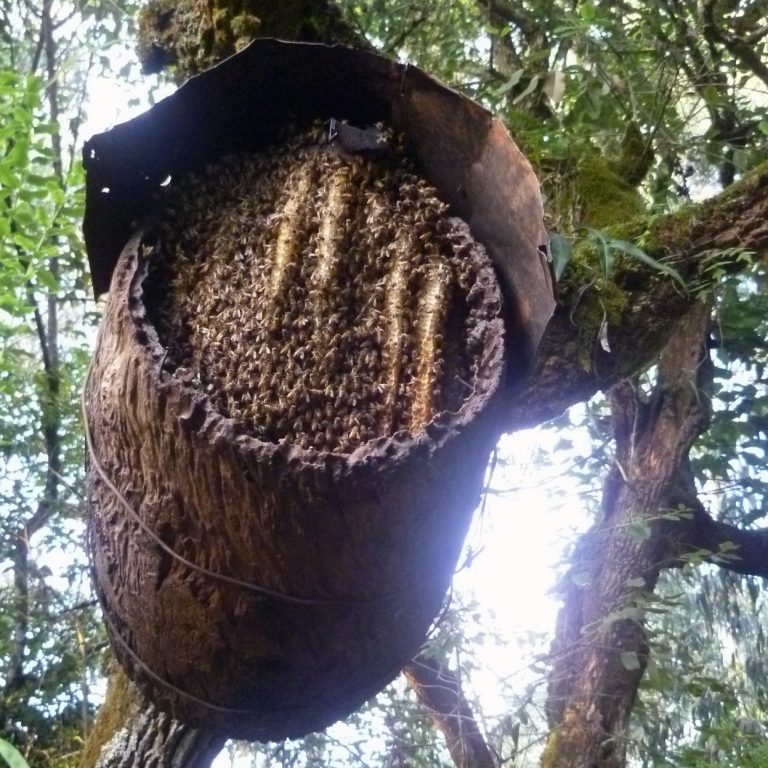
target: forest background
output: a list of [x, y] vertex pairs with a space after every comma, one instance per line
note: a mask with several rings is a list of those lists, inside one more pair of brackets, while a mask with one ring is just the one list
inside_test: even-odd
[[[524, 560], [527, 534], [557, 527], [563, 549], [555, 598], [563, 608], [548, 632], [499, 637], [480, 592], [457, 590], [415, 667], [346, 723], [301, 741], [269, 746], [229, 745], [241, 765], [462, 766], [588, 765], [591, 749], [599, 766], [756, 766], [768, 763], [768, 675], [765, 632], [768, 552], [764, 526], [768, 417], [765, 269], [768, 135], [768, 3], [658, 0], [651, 3], [389, 0], [294, 3], [282, 18], [253, 4], [188, 6], [201, 15], [192, 42], [182, 34], [184, 7], [127, 3], [3, 0], [0, 12], [0, 628], [0, 734], [34, 766], [75, 766], [109, 740], [96, 720], [110, 666], [106, 636], [90, 586], [83, 542], [85, 507], [80, 393], [101, 310], [92, 298], [80, 226], [85, 202], [80, 150], [97, 109], [98, 83], [115, 79], [150, 104], [160, 86], [182, 81], [263, 33], [289, 38], [355, 42], [423, 67], [496, 112], [534, 165], [542, 184], [560, 302], [531, 383], [509, 418], [509, 432], [497, 449], [461, 574], [483, 568], [484, 546], [503, 529], [494, 516], [519, 516], [521, 533], [504, 542], [509, 560]], [[429, 700], [419, 676], [442, 667], [448, 701]], [[531, 585], [520, 571], [502, 587], [512, 602]], [[648, 456], [666, 450], [666, 472], [656, 476]], [[503, 677], [487, 662], [507, 655]], [[601, 671], [589, 680], [579, 674], [587, 666]]]

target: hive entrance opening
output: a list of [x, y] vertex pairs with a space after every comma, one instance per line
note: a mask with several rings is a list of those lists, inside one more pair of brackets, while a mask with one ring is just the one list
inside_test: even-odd
[[150, 265], [144, 287], [148, 314], [166, 351], [165, 369], [209, 397], [215, 409], [244, 432], [266, 442], [288, 441], [306, 449], [347, 453], [366, 441], [404, 431], [416, 436], [440, 411], [457, 411], [472, 392], [483, 343], [483, 327], [500, 309], [485, 302], [477, 277], [489, 269], [486, 254], [415, 170], [395, 136], [385, 131], [380, 149], [358, 154], [339, 151], [321, 125], [291, 135], [281, 146], [258, 153], [228, 157], [163, 189], [158, 220], [144, 242]]

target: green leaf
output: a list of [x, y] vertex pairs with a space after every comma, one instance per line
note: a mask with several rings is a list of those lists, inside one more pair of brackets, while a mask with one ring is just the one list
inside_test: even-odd
[[496, 90], [496, 95], [501, 96], [507, 93], [518, 84], [524, 74], [524, 70], [522, 68], [515, 71], [506, 83]]
[[556, 280], [559, 281], [572, 255], [572, 244], [569, 239], [555, 232], [549, 232], [550, 248], [550, 253], [554, 272]]
[[43, 175], [32, 173], [26, 173], [26, 182], [35, 186], [46, 187], [49, 181], [51, 181], [51, 177], [41, 176]]
[[614, 249], [623, 253], [651, 267], [657, 271], [669, 276], [681, 285], [682, 288], [687, 290], [687, 285], [679, 273], [673, 268], [651, 257], [641, 249], [627, 241], [619, 240], [610, 240], [611, 245]]
[[588, 107], [587, 112], [592, 119], [597, 120], [600, 116], [603, 98], [602, 91], [602, 87], [589, 87], [586, 92], [585, 95]]
[[21, 184], [20, 178], [10, 170], [7, 165], [0, 164], [0, 184], [11, 189], [18, 189]]
[[625, 651], [620, 653], [620, 660], [625, 669], [632, 671], [641, 669], [641, 666], [639, 658], [636, 652], [632, 651]]
[[651, 536], [651, 528], [649, 522], [643, 519], [635, 519], [630, 522], [627, 527], [627, 532], [629, 537], [637, 541], [643, 541], [648, 540]]
[[523, 92], [518, 95], [513, 101], [513, 105], [518, 103], [527, 96], [531, 94], [536, 88], [538, 84], [540, 77], [539, 75], [534, 75], [531, 79], [529, 83]]
[[761, 121], [758, 126], [759, 130], [763, 133], [767, 135], [768, 135], [768, 121]]
[[58, 290], [58, 283], [54, 275], [47, 269], [44, 268], [37, 271], [36, 276], [40, 284], [46, 288], [51, 294], [55, 294]]
[[20, 233], [13, 234], [13, 242], [22, 249], [27, 252], [27, 255], [32, 255], [36, 252], [37, 245], [36, 241]]
[[590, 229], [588, 240], [594, 243], [597, 249], [599, 262], [603, 275], [606, 280], [610, 279], [613, 267], [614, 259], [611, 239], [600, 230]]
[[723, 99], [719, 90], [714, 84], [707, 84], [702, 90], [702, 96], [707, 103], [712, 106], [717, 106], [723, 103]]
[[594, 21], [596, 14], [596, 10], [594, 4], [590, 2], [582, 3], [580, 10], [582, 18], [586, 21]]
[[733, 153], [733, 163], [737, 170], [742, 173], [749, 169], [750, 165], [750, 158], [749, 153], [737, 148]]
[[0, 754], [10, 768], [29, 768], [27, 761], [24, 758], [19, 751], [8, 742], [0, 738]]

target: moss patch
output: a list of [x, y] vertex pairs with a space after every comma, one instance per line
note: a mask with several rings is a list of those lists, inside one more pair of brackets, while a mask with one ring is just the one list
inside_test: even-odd
[[602, 229], [611, 225], [624, 223], [644, 213], [645, 207], [639, 192], [623, 180], [614, 164], [599, 157], [589, 157], [580, 163], [577, 170], [575, 191], [581, 204], [582, 213], [580, 219], [583, 226]]
[[109, 674], [107, 691], [105, 701], [100, 710], [85, 745], [81, 764], [82, 768], [91, 768], [96, 765], [103, 747], [109, 742], [116, 733], [126, 725], [137, 709], [140, 695], [135, 687], [129, 680], [124, 672], [113, 659], [109, 664]]

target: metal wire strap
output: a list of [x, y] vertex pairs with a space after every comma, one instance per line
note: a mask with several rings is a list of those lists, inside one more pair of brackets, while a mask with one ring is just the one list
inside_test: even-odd
[[136, 664], [155, 681], [168, 690], [209, 710], [228, 715], [254, 715], [262, 710], [252, 709], [243, 709], [229, 708], [211, 703], [181, 689], [154, 671], [143, 661], [117, 629], [106, 608], [98, 589], [96, 589], [97, 596], [102, 609], [103, 616], [111, 631], [111, 636], [115, 638]]

